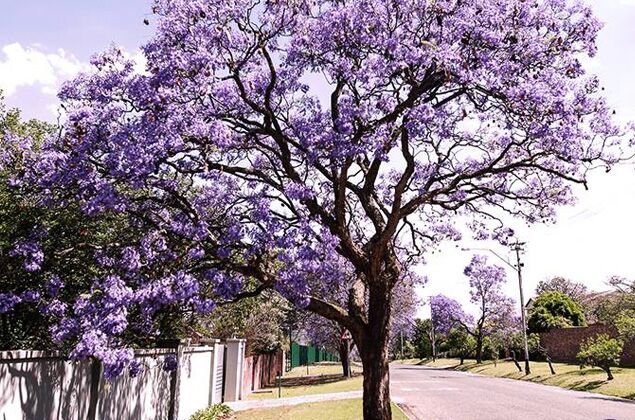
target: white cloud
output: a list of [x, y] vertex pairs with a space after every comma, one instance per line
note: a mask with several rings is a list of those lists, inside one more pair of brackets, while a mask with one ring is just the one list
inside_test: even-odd
[[0, 87], [8, 98], [15, 93], [20, 87], [39, 86], [44, 94], [50, 95], [56, 93], [59, 86], [63, 81], [71, 78], [81, 71], [87, 69], [87, 65], [81, 62], [77, 58], [61, 49], [54, 53], [47, 53], [38, 45], [24, 47], [19, 43], [11, 43], [3, 46], [0, 50]]

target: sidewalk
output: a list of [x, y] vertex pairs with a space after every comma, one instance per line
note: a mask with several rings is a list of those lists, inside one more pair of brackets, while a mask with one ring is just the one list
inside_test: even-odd
[[330, 393], [322, 394], [318, 394], [294, 397], [268, 399], [260, 400], [246, 400], [226, 403], [233, 411], [240, 411], [261, 408], [266, 408], [284, 406], [288, 406], [306, 403], [356, 398], [362, 398], [362, 391], [349, 391], [347, 392]]

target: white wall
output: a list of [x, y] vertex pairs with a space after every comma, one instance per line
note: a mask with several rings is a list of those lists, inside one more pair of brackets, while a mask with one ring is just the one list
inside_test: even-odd
[[142, 362], [145, 368], [137, 377], [131, 378], [126, 371], [116, 379], [109, 381], [104, 379], [98, 363], [91, 361], [73, 362], [65, 360], [61, 355], [34, 351], [20, 351], [0, 352], [0, 420], [142, 420], [169, 419], [171, 412], [178, 413], [171, 417], [176, 420], [187, 420], [193, 412], [220, 401], [218, 380], [222, 378], [223, 345], [216, 341], [205, 347], [192, 347], [180, 346], [178, 350], [179, 360], [177, 371], [173, 373], [162, 371], [164, 356], [175, 353], [175, 349], [136, 350], [135, 357]]

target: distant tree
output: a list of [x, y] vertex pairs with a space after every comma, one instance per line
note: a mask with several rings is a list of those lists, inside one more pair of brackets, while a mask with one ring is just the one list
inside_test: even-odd
[[635, 282], [619, 276], [612, 276], [607, 280], [608, 285], [612, 287], [613, 291], [605, 294], [595, 300], [591, 307], [586, 308], [598, 321], [607, 324], [613, 324], [623, 311], [628, 310], [635, 311]]
[[546, 292], [559, 292], [568, 296], [578, 303], [580, 303], [582, 299], [587, 293], [587, 288], [584, 284], [567, 279], [563, 277], [553, 277], [552, 279], [540, 281], [536, 288], [536, 295], [540, 295]]
[[433, 356], [432, 337], [432, 319], [416, 319], [413, 335], [413, 342], [415, 349], [415, 355], [419, 358], [427, 358]]
[[611, 367], [619, 365], [620, 359], [623, 349], [623, 343], [620, 339], [612, 338], [606, 334], [601, 334], [597, 336], [589, 338], [582, 343], [577, 357], [580, 361], [582, 366], [588, 365], [600, 368], [606, 372], [608, 381], [614, 379], [611, 371]]
[[478, 306], [479, 314], [473, 326], [459, 321], [468, 333], [476, 339], [476, 360], [478, 364], [482, 362], [483, 341], [489, 332], [496, 330], [498, 325], [508, 320], [509, 314], [513, 312], [513, 301], [502, 294], [501, 288], [506, 280], [505, 271], [502, 267], [494, 265], [487, 265], [487, 257], [475, 255], [464, 271], [470, 282], [470, 301]]
[[586, 322], [583, 308], [570, 297], [560, 292], [551, 291], [540, 294], [534, 301], [528, 319], [528, 327], [531, 332], [544, 332], [554, 328], [561, 328], [575, 326], [585, 326]]
[[205, 333], [213, 337], [225, 338], [232, 337], [247, 338], [247, 353], [251, 354], [271, 352], [280, 349], [284, 344], [284, 338], [286, 334], [284, 321], [286, 312], [291, 305], [274, 291], [265, 291], [261, 295], [244, 299], [217, 307], [209, 316], [199, 318], [202, 325], [206, 327]]
[[617, 329], [621, 339], [627, 342], [635, 340], [635, 310], [624, 310], [619, 313], [614, 322], [614, 324]]
[[448, 347], [448, 352], [450, 356], [459, 358], [462, 365], [465, 358], [473, 357], [476, 347], [476, 340], [472, 335], [468, 334], [464, 328], [456, 327], [451, 329], [447, 336], [446, 346]]

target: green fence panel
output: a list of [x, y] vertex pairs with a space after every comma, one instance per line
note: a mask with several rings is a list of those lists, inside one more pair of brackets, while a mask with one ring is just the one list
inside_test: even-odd
[[312, 364], [316, 362], [316, 348], [313, 346], [309, 346], [308, 349], [308, 354], [307, 361], [308, 359], [308, 364]]
[[291, 368], [294, 368], [300, 366], [300, 347], [301, 346], [294, 342], [291, 345]]

